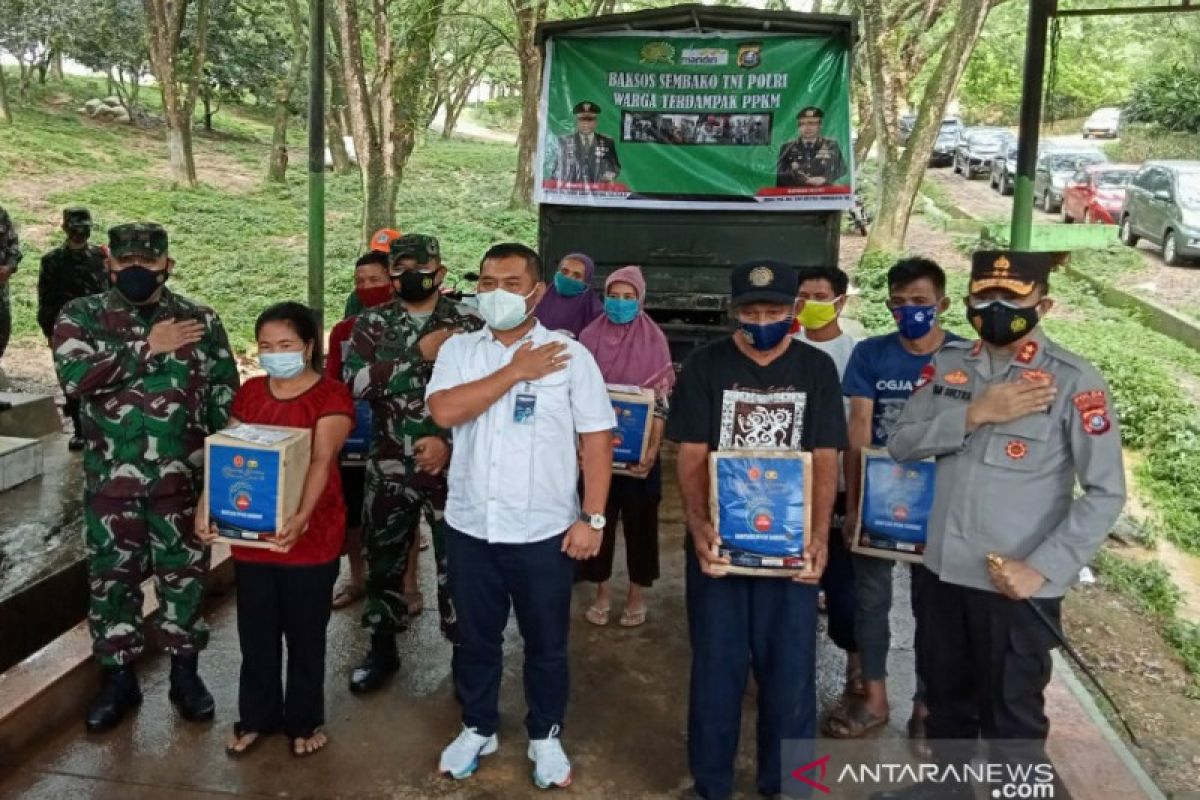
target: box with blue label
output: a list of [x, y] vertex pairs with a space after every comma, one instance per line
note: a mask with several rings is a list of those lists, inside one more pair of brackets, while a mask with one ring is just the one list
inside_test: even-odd
[[223, 538], [234, 545], [270, 547], [268, 539], [298, 510], [311, 457], [311, 430], [278, 426], [239, 424], [209, 436], [205, 444], [205, 478], [210, 518]]
[[867, 449], [862, 454], [862, 484], [859, 509], [859, 528], [851, 549], [860, 554], [902, 561], [921, 562], [924, 553], [930, 516], [933, 509], [936, 466], [933, 458], [904, 463], [895, 462], [883, 449]]
[[608, 390], [616, 420], [613, 436], [613, 471], [617, 474], [628, 474], [628, 468], [645, 461], [650, 441], [650, 433], [654, 418], [655, 395], [653, 390], [634, 386], [608, 385]]
[[340, 462], [348, 464], [360, 464], [366, 461], [370, 448], [372, 432], [373, 414], [370, 403], [359, 399], [355, 404], [355, 425], [343, 445], [340, 455]]
[[789, 577], [806, 571], [805, 544], [811, 524], [812, 481], [811, 454], [794, 451], [725, 451], [710, 454], [710, 514], [721, 541], [720, 553], [731, 562], [718, 568], [721, 573]]

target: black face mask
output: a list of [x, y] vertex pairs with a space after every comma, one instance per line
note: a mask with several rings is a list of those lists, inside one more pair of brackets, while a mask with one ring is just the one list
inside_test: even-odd
[[1030, 307], [1018, 307], [1004, 301], [995, 300], [977, 305], [968, 306], [967, 315], [968, 320], [984, 341], [997, 346], [1006, 346], [1026, 335], [1035, 328], [1039, 321], [1039, 314], [1036, 306]]
[[128, 265], [119, 272], [110, 272], [111, 281], [122, 295], [132, 303], [139, 304], [146, 302], [166, 281], [168, 276], [166, 270], [154, 270], [140, 264]]
[[410, 268], [394, 278], [394, 283], [398, 285], [397, 294], [402, 301], [410, 303], [418, 303], [427, 299], [438, 290], [437, 271], [427, 273]]

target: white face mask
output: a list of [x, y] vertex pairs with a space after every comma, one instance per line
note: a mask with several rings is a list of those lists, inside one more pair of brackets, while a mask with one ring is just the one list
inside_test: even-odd
[[494, 290], [477, 295], [477, 306], [480, 313], [490, 328], [501, 331], [511, 330], [522, 324], [532, 312], [526, 309], [525, 303], [536, 291], [536, 287], [524, 296], [498, 288]]

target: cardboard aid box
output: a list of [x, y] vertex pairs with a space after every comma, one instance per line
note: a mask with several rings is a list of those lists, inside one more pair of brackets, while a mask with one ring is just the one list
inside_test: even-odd
[[311, 431], [307, 429], [276, 426], [240, 424], [209, 436], [205, 443], [205, 485], [207, 489], [210, 519], [216, 525], [221, 536], [231, 543], [248, 546], [270, 547], [262, 538], [273, 534], [298, 510], [311, 457]]
[[932, 512], [936, 479], [936, 464], [933, 458], [907, 463], [896, 463], [884, 449], [865, 449], [862, 453], [861, 483], [858, 532], [851, 546], [852, 551], [859, 554], [901, 561], [919, 562], [923, 560], [929, 521]]
[[720, 554], [729, 558], [730, 563], [716, 568], [723, 574], [730, 574], [790, 577], [806, 571], [808, 567], [804, 557], [805, 543], [811, 526], [812, 476], [811, 453], [796, 451], [723, 451], [710, 454], [710, 514], [721, 541]]
[[628, 474], [627, 468], [638, 464], [645, 460], [650, 440], [650, 431], [654, 417], [655, 394], [653, 390], [632, 386], [611, 384], [607, 386], [617, 423], [613, 433], [613, 471], [617, 474]]

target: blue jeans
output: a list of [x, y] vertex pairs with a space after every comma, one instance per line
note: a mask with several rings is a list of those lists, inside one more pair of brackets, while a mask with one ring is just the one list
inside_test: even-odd
[[[893, 594], [893, 569], [897, 562], [887, 559], [854, 554], [853, 565], [857, 604], [855, 622], [855, 634], [861, 656], [863, 679], [869, 681], [881, 681], [887, 678], [887, 660], [890, 647], [890, 624], [889, 619]], [[915, 610], [918, 605], [918, 597], [922, 589], [924, 570], [910, 570], [910, 602]], [[913, 702], [920, 702], [923, 696], [924, 684], [919, 669], [916, 676], [917, 687]], [[915, 652], [920, 640], [919, 628], [913, 642]], [[919, 655], [915, 660], [920, 663]]]
[[696, 790], [704, 799], [721, 800], [731, 797], [742, 707], [748, 677], [752, 671], [758, 688], [757, 731], [757, 787], [762, 794], [780, 793], [783, 740], [814, 740], [816, 727], [815, 662], [817, 618], [816, 587], [781, 578], [730, 576], [712, 579], [702, 573], [693, 550], [687, 548], [686, 597], [692, 657], [688, 728], [688, 758]]
[[545, 739], [553, 728], [562, 726], [568, 698], [569, 682], [568, 642], [572, 586], [576, 562], [561, 551], [563, 536], [528, 544], [492, 544], [447, 527], [448, 574], [452, 599], [457, 613], [459, 643], [454, 649], [452, 669], [457, 698], [462, 706], [462, 723], [487, 737], [499, 729], [499, 696], [503, 666], [502, 639], [511, 608], [515, 609], [518, 626], [524, 642], [524, 686], [527, 705], [526, 728], [531, 739]]

